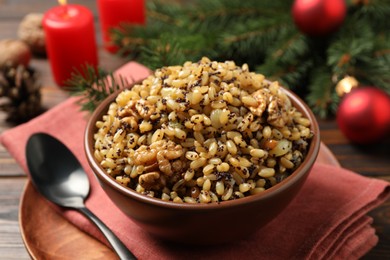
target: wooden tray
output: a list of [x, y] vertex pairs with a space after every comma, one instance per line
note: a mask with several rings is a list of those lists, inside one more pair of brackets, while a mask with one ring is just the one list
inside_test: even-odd
[[[110, 248], [94, 238], [80, 230], [69, 222], [54, 210], [34, 188], [28, 180], [23, 192], [20, 205], [19, 218], [19, 224], [23, 240], [30, 255], [33, 259], [117, 259], [117, 257]], [[328, 148], [322, 143], [317, 161], [323, 163], [331, 165], [340, 166], [338, 161]]]

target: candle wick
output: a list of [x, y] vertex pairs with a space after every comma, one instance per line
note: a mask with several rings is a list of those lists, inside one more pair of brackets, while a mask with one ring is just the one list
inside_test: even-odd
[[63, 10], [63, 15], [64, 19], [68, 19], [70, 17], [69, 10], [67, 3], [67, 0], [58, 0], [58, 3], [62, 6]]

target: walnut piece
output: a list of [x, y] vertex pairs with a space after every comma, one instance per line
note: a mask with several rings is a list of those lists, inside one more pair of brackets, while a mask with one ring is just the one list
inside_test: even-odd
[[1, 68], [10, 67], [17, 67], [18, 65], [22, 65], [27, 68], [31, 59], [31, 52], [28, 45], [24, 42], [20, 40], [7, 39], [5, 40], [1, 40], [0, 43], [0, 70]]
[[39, 13], [30, 13], [24, 17], [19, 26], [18, 31], [18, 35], [21, 40], [28, 44], [32, 52], [36, 54], [43, 55], [46, 53], [45, 40], [45, 35], [42, 24], [43, 14]]

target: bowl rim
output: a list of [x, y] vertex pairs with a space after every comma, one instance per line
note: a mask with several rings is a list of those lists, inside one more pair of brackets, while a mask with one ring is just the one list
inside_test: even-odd
[[98, 179], [106, 183], [112, 188], [120, 193], [137, 201], [159, 207], [184, 210], [192, 210], [205, 211], [225, 208], [229, 208], [240, 205], [251, 204], [257, 201], [266, 199], [291, 187], [303, 177], [308, 175], [318, 155], [321, 141], [320, 136], [319, 126], [315, 116], [306, 103], [292, 91], [282, 86], [280, 88], [289, 98], [294, 106], [306, 117], [310, 120], [311, 124], [310, 128], [314, 134], [311, 140], [309, 149], [307, 154], [312, 156], [306, 156], [302, 164], [290, 175], [280, 183], [267, 189], [263, 192], [237, 199], [213, 203], [178, 203], [171, 201], [165, 201], [159, 198], [151, 197], [137, 192], [120, 184], [112, 177], [107, 174], [94, 157], [94, 134], [96, 131], [95, 121], [101, 120], [102, 116], [106, 113], [111, 102], [113, 102], [118, 94], [124, 90], [128, 89], [137, 84], [141, 84], [142, 80], [133, 83], [122, 89], [116, 91], [103, 100], [93, 112], [89, 118], [85, 129], [84, 140], [84, 148], [87, 160], [92, 170]]

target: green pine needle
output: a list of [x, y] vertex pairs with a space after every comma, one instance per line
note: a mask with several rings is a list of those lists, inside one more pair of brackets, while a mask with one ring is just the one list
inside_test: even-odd
[[[339, 98], [335, 91], [335, 84], [345, 76], [354, 76], [361, 84], [375, 86], [390, 93], [390, 33], [387, 19], [390, 15], [390, 0], [360, 1], [348, 1], [348, 10], [345, 20], [338, 30], [321, 38], [313, 38], [301, 33], [294, 23], [291, 14], [292, 0], [271, 0], [267, 1], [249, 0], [208, 0], [184, 1], [180, 5], [177, 1], [161, 0], [147, 1], [147, 22], [145, 26], [122, 25], [112, 30], [114, 44], [120, 48], [119, 55], [126, 57], [130, 60], [136, 60], [153, 70], [165, 66], [183, 64], [186, 60], [195, 62], [205, 56], [216, 61], [233, 60], [239, 65], [247, 63], [251, 70], [265, 75], [268, 79], [280, 81], [282, 85], [290, 88], [306, 100], [316, 114], [322, 117], [334, 114], [337, 109]], [[92, 109], [104, 90], [96, 87], [89, 91], [87, 86], [102, 84], [97, 79], [105, 76], [99, 76], [89, 79], [83, 76], [75, 79], [73, 85], [81, 84], [80, 93], [85, 93], [83, 97], [85, 108]]]
[[108, 96], [116, 91], [125, 87], [128, 83], [121, 77], [116, 77], [111, 73], [106, 72], [100, 68], [96, 69], [90, 65], [84, 65], [81, 69], [76, 71], [72, 73], [71, 78], [65, 82], [65, 89], [69, 91], [71, 95], [80, 97], [77, 102], [81, 106], [81, 110], [86, 111], [94, 111], [99, 104]]

